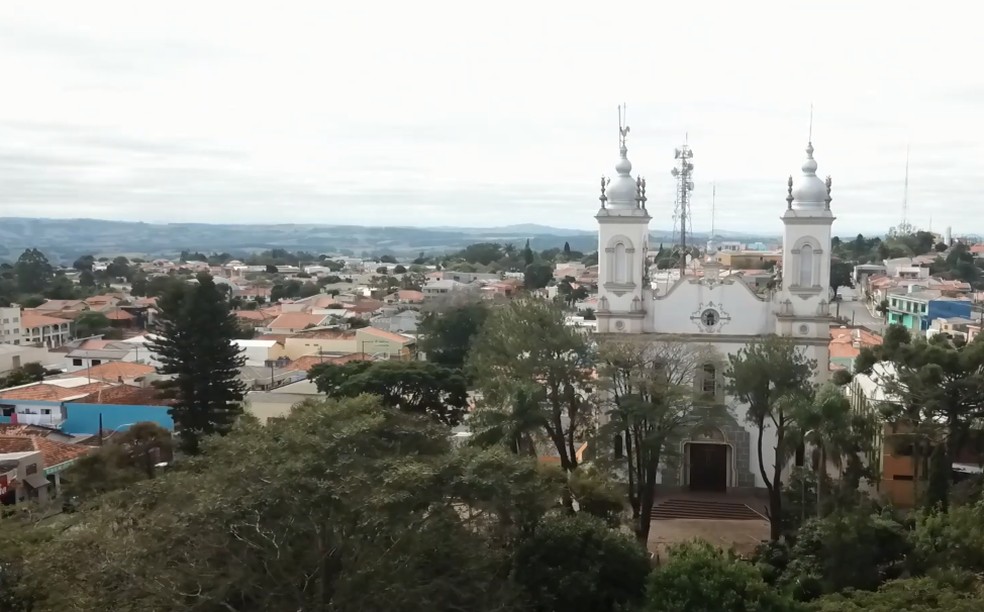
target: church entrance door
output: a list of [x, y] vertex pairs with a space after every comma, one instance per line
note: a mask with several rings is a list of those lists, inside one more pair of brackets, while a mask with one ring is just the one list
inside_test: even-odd
[[727, 492], [727, 445], [711, 443], [688, 443], [690, 464], [689, 482], [691, 491], [702, 491]]

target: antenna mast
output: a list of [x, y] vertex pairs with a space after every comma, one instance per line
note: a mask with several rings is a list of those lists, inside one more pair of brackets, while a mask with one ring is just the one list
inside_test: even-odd
[[671, 173], [677, 180], [677, 184], [674, 213], [674, 234], [678, 239], [681, 254], [680, 259], [681, 276], [686, 274], [686, 263], [687, 235], [691, 228], [691, 218], [690, 197], [694, 184], [691, 179], [694, 166], [691, 160], [694, 154], [687, 143], [689, 139], [688, 134], [682, 147], [675, 149], [675, 160], [679, 160], [678, 166], [672, 169]]
[[907, 143], [905, 168], [904, 189], [902, 208], [902, 219], [898, 231], [899, 236], [911, 233], [911, 227], [908, 222], [908, 197], [909, 175], [909, 146]]
[[713, 240], [715, 236], [715, 226], [716, 204], [716, 183], [712, 183], [712, 194], [711, 227], [711, 239]]

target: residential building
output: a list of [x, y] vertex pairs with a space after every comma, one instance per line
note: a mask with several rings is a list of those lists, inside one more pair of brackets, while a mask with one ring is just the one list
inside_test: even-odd
[[893, 290], [888, 293], [889, 308], [888, 313], [888, 323], [901, 325], [914, 332], [925, 332], [929, 327], [930, 322], [938, 318], [946, 318], [957, 317], [970, 318], [972, 302], [968, 297], [948, 297], [938, 290], [918, 290], [918, 286], [911, 286], [906, 290]]
[[151, 353], [145, 349], [141, 355], [140, 345], [129, 342], [108, 340], [96, 337], [73, 341], [66, 345], [69, 349], [64, 358], [64, 369], [68, 372], [75, 372], [84, 370], [110, 362], [127, 361], [137, 362], [150, 361]]
[[57, 495], [60, 491], [60, 472], [69, 467], [80, 457], [94, 450], [92, 446], [67, 443], [54, 440], [42, 435], [0, 435], [0, 504], [9, 505], [31, 501], [43, 502]]
[[246, 394], [246, 410], [264, 423], [273, 418], [279, 418], [287, 416], [290, 412], [292, 407], [307, 400], [322, 398], [323, 396], [318, 390], [314, 381], [305, 379], [290, 384], [263, 391], [252, 391]]
[[378, 314], [370, 319], [371, 325], [376, 328], [393, 333], [406, 333], [413, 334], [417, 332], [418, 325], [421, 319], [420, 312], [413, 310], [405, 310], [397, 312], [385, 312]]
[[854, 363], [862, 348], [868, 348], [882, 345], [882, 337], [862, 327], [853, 327], [841, 326], [831, 328], [829, 349], [830, 355], [830, 362], [829, 366], [831, 370], [846, 370], [853, 373]]
[[447, 279], [429, 281], [423, 285], [422, 292], [425, 296], [430, 297], [447, 294], [464, 289], [469, 285], [455, 280]]
[[285, 333], [289, 334], [299, 332], [308, 328], [321, 326], [328, 319], [327, 315], [318, 315], [305, 312], [283, 312], [267, 326], [267, 330], [271, 333]]
[[960, 338], [968, 342], [972, 342], [981, 329], [981, 323], [980, 319], [971, 319], [963, 317], [952, 317], [948, 318], [938, 318], [931, 321], [929, 327], [926, 331], [927, 339], [939, 333], [943, 333], [953, 338]]
[[406, 304], [410, 305], [423, 303], [425, 296], [423, 292], [414, 290], [408, 290], [400, 289], [388, 295], [384, 298], [384, 302], [391, 304]]
[[22, 343], [26, 344], [51, 348], [59, 347], [69, 341], [72, 337], [71, 324], [69, 320], [43, 314], [33, 310], [24, 309], [21, 314]]
[[47, 378], [48, 381], [71, 378], [84, 378], [95, 383], [100, 381], [113, 383], [140, 384], [146, 377], [156, 374], [156, 366], [128, 361], [108, 361], [100, 364], [96, 364], [86, 368], [73, 371], [69, 373]]
[[282, 358], [286, 358], [286, 351], [282, 342], [275, 340], [251, 339], [246, 340], [242, 339], [237, 339], [232, 341], [243, 350], [243, 355], [246, 360], [245, 366], [255, 366], [262, 367], [266, 366], [270, 363]]
[[355, 353], [366, 353], [374, 359], [413, 359], [416, 353], [416, 341], [410, 337], [370, 327], [354, 329], [312, 329], [298, 333], [286, 338], [284, 342], [287, 357], [294, 360], [311, 355], [322, 355], [337, 356]]
[[7, 344], [0, 344], [0, 375], [5, 374], [26, 364], [31, 363], [39, 363], [47, 368], [55, 367], [56, 362], [60, 359], [61, 355], [50, 353], [45, 349], [21, 345]]
[[0, 344], [5, 344], [20, 345], [22, 342], [21, 312], [20, 307], [4, 307], [0, 308]]

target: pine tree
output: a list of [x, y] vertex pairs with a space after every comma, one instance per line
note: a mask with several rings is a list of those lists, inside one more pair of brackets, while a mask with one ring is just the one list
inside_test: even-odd
[[523, 256], [525, 265], [528, 266], [533, 263], [534, 259], [534, 254], [531, 248], [529, 239], [527, 239], [523, 252]]
[[179, 436], [181, 449], [190, 454], [197, 454], [202, 436], [227, 433], [241, 412], [245, 386], [238, 377], [245, 360], [239, 347], [232, 342], [238, 331], [236, 319], [231, 315], [230, 305], [209, 274], [198, 274], [198, 284], [172, 286], [160, 299], [156, 332], [157, 338], [149, 345], [161, 362], [158, 373], [174, 376], [163, 385], [164, 395], [176, 401], [170, 410]]

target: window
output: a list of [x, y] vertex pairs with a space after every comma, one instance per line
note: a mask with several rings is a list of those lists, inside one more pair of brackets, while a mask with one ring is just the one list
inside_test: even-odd
[[627, 271], [626, 268], [626, 253], [625, 244], [621, 243], [616, 244], [614, 252], [614, 282], [619, 283], [625, 283]]
[[895, 474], [897, 475], [893, 475], [892, 479], [896, 481], [913, 481], [913, 476], [911, 475]]
[[82, 366], [83, 364], [83, 360], [78, 358], [73, 358], [72, 362], [74, 366]]
[[25, 471], [27, 475], [31, 475], [36, 474], [38, 470], [37, 465], [36, 463], [33, 463], [26, 466], [26, 470]]
[[93, 366], [96, 366], [101, 364], [101, 360], [97, 359], [93, 359], [91, 362], [92, 367]]
[[807, 244], [801, 247], [800, 252], [800, 274], [799, 285], [802, 287], [809, 287], [813, 286], [813, 247]]
[[51, 415], [51, 409], [49, 408], [42, 408], [41, 410], [41, 414], [44, 415]]
[[701, 384], [701, 389], [704, 394], [715, 395], [716, 391], [716, 367], [712, 364], [705, 364], [703, 368]]

